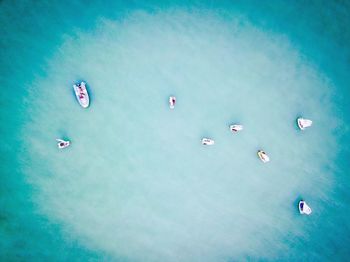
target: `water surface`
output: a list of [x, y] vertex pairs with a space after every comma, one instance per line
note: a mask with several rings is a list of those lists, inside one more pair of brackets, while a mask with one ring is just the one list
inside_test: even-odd
[[[78, 1], [72, 8], [63, 9], [64, 3], [57, 5], [26, 3], [18, 6], [5, 2], [1, 5], [3, 30], [1, 69], [3, 73], [1, 99], [1, 130], [6, 142], [2, 144], [1, 229], [1, 258], [5, 260], [34, 260], [194, 261], [269, 260], [345, 260], [348, 255], [349, 229], [348, 221], [347, 150], [349, 109], [345, 107], [348, 77], [345, 73], [349, 68], [348, 31], [340, 35], [338, 28], [344, 28], [348, 7], [334, 4], [327, 6], [302, 8], [298, 5], [286, 7], [278, 3], [258, 7], [256, 2], [220, 5], [210, 4], [118, 4], [114, 6], [88, 5]], [[84, 111], [75, 100], [71, 86], [75, 80], [87, 80], [92, 106]], [[302, 115], [314, 120], [313, 128], [301, 133], [295, 125], [295, 118]], [[302, 197], [313, 207], [312, 217], [299, 216], [296, 205]], [[53, 140], [57, 137], [71, 138], [72, 146], [65, 151], [58, 151]], [[271, 162], [265, 165], [256, 158], [256, 151], [262, 148], [270, 154]], [[233, 136], [227, 127], [234, 122], [244, 123], [245, 131]], [[214, 147], [205, 148], [199, 143], [202, 136], [212, 137], [217, 142]], [[169, 95], [177, 95], [178, 101], [175, 111], [168, 110], [167, 100]], [[336, 22], [328, 18], [335, 16], [339, 18]], [[27, 11], [25, 18], [17, 14]]]

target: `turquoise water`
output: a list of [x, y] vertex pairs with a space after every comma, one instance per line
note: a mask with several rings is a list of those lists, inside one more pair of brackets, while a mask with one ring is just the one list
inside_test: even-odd
[[[348, 27], [350, 5], [342, 2], [285, 3], [276, 0], [263, 5], [259, 1], [215, 2], [134, 2], [107, 4], [88, 4], [84, 1], [52, 3], [24, 1], [20, 3], [5, 1], [0, 4], [1, 83], [0, 108], [2, 142], [1, 146], [0, 227], [0, 260], [5, 261], [233, 261], [256, 260], [348, 260], [350, 239], [348, 166], [349, 148], [349, 54], [350, 33]], [[85, 111], [76, 103], [71, 86], [76, 79], [87, 81], [91, 97], [91, 107]], [[295, 124], [295, 118], [302, 115], [315, 121], [311, 129], [300, 133]], [[314, 210], [310, 217], [300, 216], [296, 207], [299, 198], [304, 198]], [[57, 151], [55, 137], [66, 137], [72, 141], [72, 146], [64, 151]], [[268, 152], [272, 161], [264, 166], [257, 158], [256, 151], [261, 148]], [[235, 121], [244, 124], [245, 131], [233, 136], [227, 127]], [[203, 136], [215, 138], [216, 146], [203, 148], [199, 142]], [[168, 110], [168, 95], [176, 95], [178, 101], [174, 111]]]

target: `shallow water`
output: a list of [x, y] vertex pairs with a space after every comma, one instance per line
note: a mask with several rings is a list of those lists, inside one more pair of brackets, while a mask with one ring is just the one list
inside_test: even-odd
[[[349, 95], [347, 87], [349, 63], [349, 32], [338, 34], [348, 16], [349, 7], [337, 5], [310, 7], [302, 12], [299, 19], [293, 16], [301, 7], [297, 5], [285, 9], [277, 3], [255, 8], [256, 2], [223, 5], [205, 4], [142, 4], [106, 6], [87, 6], [78, 2], [64, 13], [61, 5], [36, 4], [25, 18], [14, 16], [14, 10], [21, 13], [34, 4], [29, 2], [16, 7], [7, 2], [1, 5], [3, 30], [1, 71], [11, 77], [2, 77], [1, 108], [2, 132], [6, 142], [2, 145], [1, 228], [2, 234], [0, 258], [4, 260], [45, 260], [186, 261], [277, 260], [347, 260], [349, 238], [347, 167], [349, 110], [345, 102]], [[92, 105], [85, 111], [76, 103], [71, 86], [75, 80], [87, 81]], [[297, 201], [304, 198], [314, 210], [310, 218], [298, 215]], [[295, 119], [299, 116], [309, 117], [315, 122], [311, 129], [302, 132], [297, 129]], [[57, 136], [72, 140], [72, 147], [58, 152], [54, 140]], [[262, 147], [270, 156], [271, 162], [264, 165], [258, 159], [255, 152]], [[243, 123], [244, 132], [233, 135], [227, 127], [234, 122]], [[212, 137], [217, 143], [212, 147], [203, 147], [199, 140], [204, 136]], [[168, 95], [177, 95], [176, 110], [170, 111], [167, 103]], [[85, 10], [77, 20], [73, 10]], [[45, 14], [41, 17], [35, 16], [40, 10]]]

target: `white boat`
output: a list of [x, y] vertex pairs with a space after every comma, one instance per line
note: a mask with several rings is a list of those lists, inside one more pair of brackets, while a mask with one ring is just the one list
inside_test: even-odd
[[311, 208], [307, 205], [305, 201], [301, 200], [299, 203], [299, 206], [298, 204], [300, 214], [310, 215], [312, 212]]
[[176, 102], [176, 97], [174, 96], [170, 96], [169, 99], [169, 105], [170, 109], [174, 109]]
[[239, 132], [239, 131], [243, 130], [243, 125], [235, 124], [231, 125], [230, 126], [230, 131], [234, 133]]
[[312, 125], [312, 120], [302, 118], [298, 118], [297, 121], [298, 127], [302, 130], [304, 130]]
[[215, 141], [209, 138], [202, 138], [201, 142], [202, 142], [203, 145], [214, 145], [215, 143]]
[[262, 150], [260, 150], [257, 152], [258, 156], [262, 162], [266, 163], [270, 161], [269, 156]]
[[68, 141], [60, 139], [56, 139], [57, 143], [58, 141], [57, 145], [59, 149], [63, 149], [69, 146], [70, 146], [70, 141]]
[[79, 103], [83, 108], [87, 108], [89, 105], [89, 96], [86, 88], [86, 84], [85, 82], [81, 82], [81, 83], [74, 84], [73, 86], [75, 93], [77, 99]]

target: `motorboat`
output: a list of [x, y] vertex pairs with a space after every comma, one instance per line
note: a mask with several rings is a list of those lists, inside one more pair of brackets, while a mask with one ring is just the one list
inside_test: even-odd
[[214, 145], [215, 143], [215, 141], [209, 138], [202, 138], [201, 143], [202, 141], [202, 145]]
[[59, 149], [63, 149], [68, 147], [69, 145], [70, 147], [70, 141], [68, 141], [61, 139], [56, 139], [57, 143], [58, 141], [57, 145]]
[[169, 99], [169, 105], [170, 109], [174, 109], [176, 102], [176, 97], [174, 96], [170, 96]]
[[304, 130], [312, 125], [312, 120], [302, 118], [298, 118], [297, 121], [298, 127], [302, 130]]
[[266, 163], [270, 161], [269, 156], [262, 150], [260, 150], [257, 152], [258, 156], [262, 162]]
[[85, 82], [81, 82], [81, 83], [74, 84], [73, 86], [75, 93], [77, 99], [79, 103], [83, 108], [87, 108], [89, 105], [89, 96], [86, 88], [86, 84]]
[[243, 125], [235, 124], [231, 125], [230, 126], [230, 131], [234, 133], [236, 133], [242, 130], [243, 130]]
[[301, 200], [300, 202], [299, 200], [299, 206], [298, 204], [300, 214], [310, 215], [312, 213], [312, 209], [309, 207], [305, 201]]

